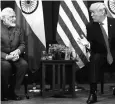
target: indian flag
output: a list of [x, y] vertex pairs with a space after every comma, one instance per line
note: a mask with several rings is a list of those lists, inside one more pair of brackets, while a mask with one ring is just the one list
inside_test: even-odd
[[108, 16], [111, 17], [115, 18], [115, 0], [104, 0], [104, 2], [107, 8], [108, 12]]
[[[46, 49], [46, 40], [45, 35], [44, 22], [43, 9], [42, 4], [42, 0], [15, 0], [16, 4], [15, 8], [17, 17], [17, 23], [20, 24], [24, 24], [23, 27], [24, 27], [26, 31], [25, 35], [26, 34], [28, 40], [27, 41], [28, 53], [27, 51], [28, 55], [28, 58], [29, 68], [32, 69], [36, 70], [39, 69], [39, 65], [42, 53], [42, 51]], [[25, 24], [20, 20], [23, 18], [24, 18], [26, 22]], [[25, 25], [25, 28], [24, 26]]]

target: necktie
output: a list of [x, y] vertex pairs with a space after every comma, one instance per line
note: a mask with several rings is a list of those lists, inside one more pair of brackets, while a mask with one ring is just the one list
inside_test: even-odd
[[107, 51], [107, 60], [109, 64], [112, 64], [113, 60], [112, 53], [111, 55], [109, 44], [107, 35], [105, 30], [102, 25], [100, 25], [103, 35], [106, 45]]

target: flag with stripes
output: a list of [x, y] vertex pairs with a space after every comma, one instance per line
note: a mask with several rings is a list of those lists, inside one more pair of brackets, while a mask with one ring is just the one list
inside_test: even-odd
[[115, 18], [115, 0], [104, 0], [105, 5], [108, 11], [108, 16], [111, 17]]
[[[16, 8], [15, 6], [17, 18], [17, 23], [22, 25], [22, 28], [26, 30], [25, 35], [27, 35], [27, 45], [28, 61], [29, 67], [32, 71], [34, 70], [35, 72], [38, 68], [39, 70], [40, 58], [41, 60], [42, 51], [46, 49], [46, 40], [45, 35], [44, 22], [43, 9], [42, 4], [42, 0], [15, 0], [16, 2]], [[23, 17], [25, 21], [21, 21], [22, 19]], [[24, 23], [25, 22], [27, 23]]]
[[78, 61], [76, 62], [78, 67], [81, 68], [88, 62], [89, 58], [89, 52], [87, 55], [86, 47], [78, 42], [78, 39], [83, 37], [81, 37], [82, 34], [85, 38], [87, 34], [86, 27], [86, 25], [89, 21], [89, 16], [87, 8], [87, 1], [79, 0], [65, 0], [60, 2], [59, 12], [59, 16], [57, 26], [57, 32], [56, 39], [59, 44], [61, 44], [65, 45], [69, 47], [76, 53]]

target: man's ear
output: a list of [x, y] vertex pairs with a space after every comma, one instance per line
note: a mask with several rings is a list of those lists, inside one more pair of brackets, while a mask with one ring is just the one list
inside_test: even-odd
[[2, 19], [4, 22], [6, 20], [5, 17], [6, 16], [2, 16], [1, 20]]
[[107, 14], [106, 13], [105, 9], [103, 9], [102, 12], [103, 15]]

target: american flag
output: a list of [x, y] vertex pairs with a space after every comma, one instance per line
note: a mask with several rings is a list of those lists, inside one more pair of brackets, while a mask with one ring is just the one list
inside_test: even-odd
[[57, 26], [57, 32], [56, 39], [59, 44], [61, 44], [65, 45], [69, 47], [74, 51], [75, 51], [76, 55], [77, 55], [77, 59], [80, 61], [76, 62], [78, 67], [81, 68], [88, 62], [89, 54], [87, 54], [86, 49], [86, 47], [78, 43], [78, 38], [82, 38], [81, 35], [84, 35], [86, 37], [87, 34], [86, 29], [86, 25], [89, 21], [89, 16], [87, 8], [87, 1], [79, 0], [65, 0], [60, 2], [59, 12], [59, 16]]

